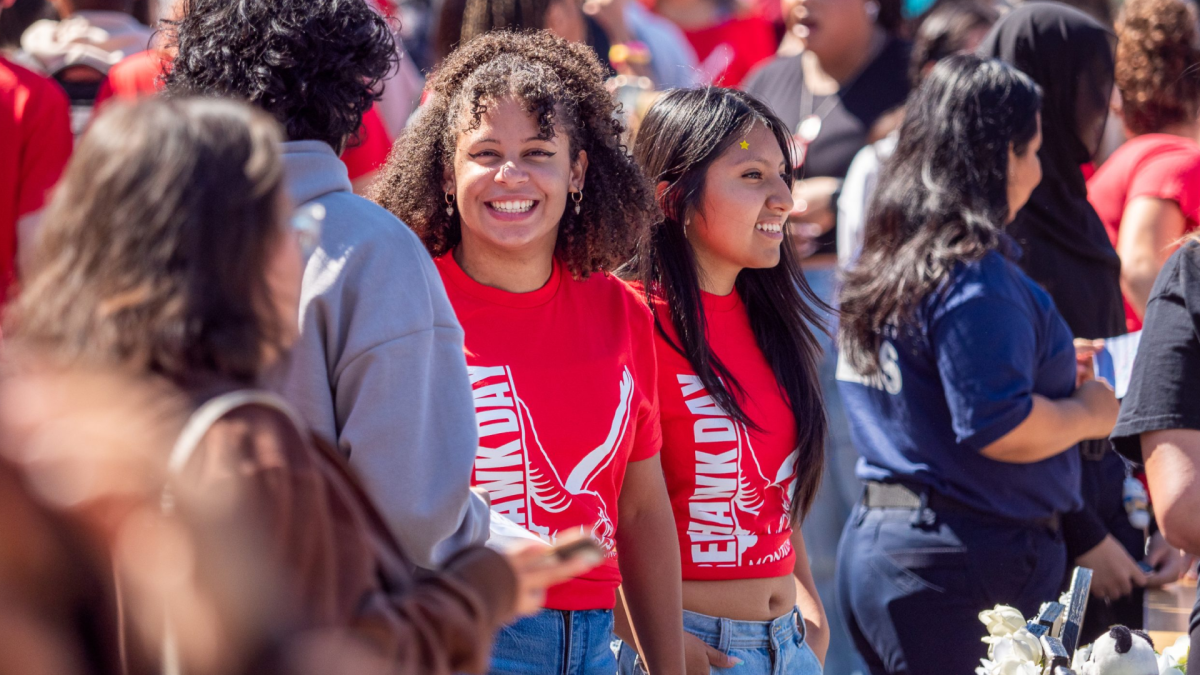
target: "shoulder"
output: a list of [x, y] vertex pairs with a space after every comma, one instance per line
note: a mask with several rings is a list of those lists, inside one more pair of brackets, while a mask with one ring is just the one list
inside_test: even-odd
[[782, 86], [800, 86], [803, 82], [803, 72], [801, 66], [801, 55], [782, 57], [775, 57], [766, 61], [752, 70], [742, 87], [746, 92], [758, 97], [767, 96], [774, 88]]
[[1029, 300], [1043, 306], [1051, 304], [1049, 295], [1027, 276], [1017, 264], [1000, 252], [993, 250], [978, 259], [958, 264], [941, 290], [932, 296], [931, 307], [935, 319], [968, 305], [1001, 308], [1029, 309]]
[[20, 108], [50, 105], [61, 105], [64, 109], [67, 105], [67, 96], [58, 84], [49, 78], [0, 56], [0, 93], [15, 97], [14, 103]]
[[330, 192], [310, 202], [322, 205], [325, 209], [325, 217], [321, 226], [321, 239], [318, 253], [331, 260], [338, 260], [350, 265], [385, 265], [389, 273], [402, 276], [418, 270], [424, 273], [433, 270], [432, 261], [422, 242], [408, 226], [394, 215], [377, 204], [350, 192]]
[[287, 414], [270, 406], [258, 404], [247, 404], [230, 411], [214, 422], [202, 439], [203, 462], [208, 465], [221, 464], [234, 466], [239, 472], [275, 469], [294, 469], [311, 466], [313, 458], [308, 448], [309, 441], [305, 432], [301, 431]]
[[584, 280], [570, 280], [575, 284], [581, 297], [610, 308], [631, 320], [638, 322], [652, 322], [650, 309], [640, 283], [624, 281], [607, 272], [596, 272]]

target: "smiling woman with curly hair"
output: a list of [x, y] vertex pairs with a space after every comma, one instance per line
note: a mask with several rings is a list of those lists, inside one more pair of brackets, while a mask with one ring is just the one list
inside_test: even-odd
[[647, 661], [657, 674], [683, 672], [680, 569], [678, 549], [660, 545], [676, 535], [658, 453], [661, 444], [652, 315], [638, 294], [610, 273], [630, 255], [657, 213], [651, 188], [623, 145], [613, 100], [603, 86], [604, 72], [591, 49], [539, 32], [488, 32], [451, 54], [430, 81], [431, 102], [396, 146], [373, 197], [415, 230], [433, 256], [463, 330], [480, 438], [472, 483], [490, 491], [494, 521], [504, 515], [552, 544], [563, 534], [583, 530], [595, 540], [605, 561], [592, 572], [549, 591], [544, 612], [506, 627], [497, 638], [491, 673], [614, 673], [617, 665], [610, 647], [616, 589], [620, 583]]

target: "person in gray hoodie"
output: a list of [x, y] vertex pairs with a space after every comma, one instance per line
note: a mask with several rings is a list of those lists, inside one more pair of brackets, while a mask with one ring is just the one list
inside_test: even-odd
[[379, 98], [380, 84], [396, 66], [396, 47], [390, 26], [362, 0], [185, 0], [181, 18], [168, 29], [178, 54], [166, 80], [167, 96], [217, 96], [245, 99], [277, 117], [288, 135], [283, 157], [287, 190], [294, 205], [317, 204], [324, 212], [320, 245], [306, 264], [300, 310], [300, 338], [287, 361], [266, 382], [298, 407], [313, 431], [334, 441], [360, 475], [408, 555], [420, 566], [433, 568], [464, 546], [485, 542], [489, 527], [489, 504], [468, 488], [478, 440], [463, 348], [463, 333], [431, 259], [414, 233], [386, 210], [352, 193], [348, 172], [337, 156], [350, 144], [366, 110]]

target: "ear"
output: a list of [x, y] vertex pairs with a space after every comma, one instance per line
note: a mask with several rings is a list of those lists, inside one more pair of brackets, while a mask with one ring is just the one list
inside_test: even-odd
[[670, 185], [668, 181], [661, 181], [656, 185], [655, 194], [655, 198], [657, 202], [661, 203], [663, 196]]
[[443, 176], [442, 187], [443, 191], [451, 194], [455, 194], [456, 183], [453, 174], [448, 166], [443, 172]]
[[570, 185], [572, 189], [582, 191], [585, 185], [585, 178], [588, 166], [588, 159], [586, 151], [580, 150], [577, 154], [571, 165], [570, 178]]

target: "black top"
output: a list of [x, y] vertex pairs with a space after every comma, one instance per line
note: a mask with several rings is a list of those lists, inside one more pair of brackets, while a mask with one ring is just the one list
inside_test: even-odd
[[1200, 429], [1200, 340], [1197, 336], [1200, 329], [1200, 242], [1193, 241], [1186, 244], [1167, 261], [1157, 279], [1148, 302], [1143, 331], [1128, 391], [1122, 402], [1118, 422], [1112, 434], [1113, 446], [1131, 460], [1141, 464], [1140, 433], [1169, 429]]
[[[1200, 394], [1197, 389], [1200, 378], [1200, 248], [1200, 242], [1193, 241], [1186, 244], [1167, 261], [1156, 280], [1147, 308], [1142, 335], [1128, 392], [1122, 401], [1118, 422], [1112, 434], [1113, 445], [1123, 455], [1138, 464], [1142, 462], [1140, 439], [1141, 433], [1171, 429], [1200, 430]], [[1200, 644], [1200, 596], [1198, 596], [1189, 629], [1193, 644]]]
[[1125, 333], [1124, 311], [1119, 279], [1120, 262], [1100, 219], [1087, 200], [1087, 189], [1081, 166], [1092, 161], [1103, 134], [1114, 79], [1113, 34], [1085, 13], [1058, 3], [1026, 3], [1013, 10], [997, 23], [978, 49], [980, 57], [1001, 59], [1028, 74], [1043, 90], [1042, 126], [1043, 144], [1039, 153], [1044, 177], [1026, 205], [1007, 228], [1026, 252], [1020, 263], [1027, 273], [1048, 290], [1076, 337], [1103, 338]]
[[[855, 155], [867, 142], [870, 129], [880, 117], [904, 104], [910, 89], [907, 72], [911, 44], [899, 39], [890, 39], [876, 58], [867, 65], [859, 76], [831, 96], [814, 96], [806, 91], [800, 56], [776, 57], [750, 75], [741, 88], [769, 106], [775, 113], [795, 134], [801, 121], [810, 115], [819, 115], [822, 119], [821, 132], [809, 147], [804, 166], [797, 171], [797, 178], [825, 177], [844, 178]], [[821, 253], [835, 253], [836, 228], [820, 238]]]

